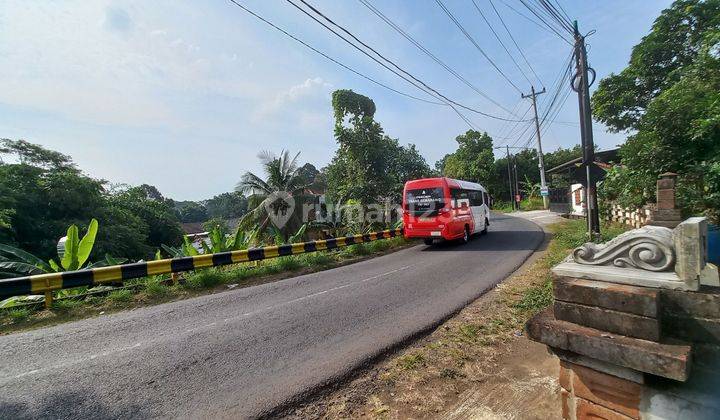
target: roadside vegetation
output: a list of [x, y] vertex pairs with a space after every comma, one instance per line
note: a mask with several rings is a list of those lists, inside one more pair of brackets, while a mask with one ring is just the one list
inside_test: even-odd
[[[430, 334], [383, 361], [379, 366], [370, 368], [349, 383], [289, 413], [291, 418], [435, 418], [449, 415], [447, 410], [455, 404], [461, 405], [460, 396], [488, 394], [499, 400], [504, 398], [493, 384], [498, 379], [498, 359], [518, 357], [507, 364], [518, 363], [520, 358], [545, 357], [545, 350], [540, 354], [520, 354], [518, 345], [524, 338], [523, 326], [530, 317], [552, 304], [551, 268], [565, 258], [571, 250], [587, 241], [585, 220], [568, 220], [549, 227], [552, 237], [543, 254], [520, 272], [505, 281], [438, 327]], [[603, 224], [603, 240], [608, 240], [627, 230], [623, 225]], [[510, 398], [530, 398], [522, 392]], [[541, 409], [538, 401], [526, 406]], [[513, 383], [509, 388], [521, 386]], [[543, 415], [532, 414], [539, 419]], [[519, 406], [512, 403], [513, 410]], [[554, 395], [554, 390], [546, 395]]]

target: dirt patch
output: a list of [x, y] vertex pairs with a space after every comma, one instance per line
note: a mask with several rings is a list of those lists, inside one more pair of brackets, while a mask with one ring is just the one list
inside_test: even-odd
[[552, 249], [547, 255], [545, 251], [538, 252], [514, 275], [452, 317], [431, 333], [332, 389], [326, 390], [314, 399], [284, 413], [285, 418], [380, 418], [403, 419], [407, 418], [494, 419], [504, 418], [549, 419], [561, 417], [557, 377], [557, 360], [546, 352], [545, 346], [528, 340], [523, 333], [524, 323], [530, 316], [549, 303], [551, 296], [549, 284], [551, 262], [558, 257]]

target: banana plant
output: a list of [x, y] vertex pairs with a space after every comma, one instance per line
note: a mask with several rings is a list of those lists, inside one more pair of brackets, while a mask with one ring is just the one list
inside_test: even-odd
[[80, 240], [77, 226], [72, 225], [68, 228], [65, 242], [58, 245], [58, 257], [59, 263], [52, 259], [47, 262], [32, 254], [10, 245], [0, 244], [0, 276], [7, 276], [14, 277], [20, 275], [32, 275], [55, 272], [78, 270], [82, 268], [97, 267], [104, 265], [114, 265], [127, 261], [106, 256], [104, 261], [85, 266], [93, 249], [98, 229], [98, 220], [92, 219], [85, 235]]
[[53, 258], [48, 262], [54, 271], [72, 271], [80, 269], [87, 261], [93, 248], [98, 228], [98, 223], [96, 219], [92, 219], [85, 234], [82, 239], [79, 239], [79, 231], [76, 225], [71, 225], [68, 229], [63, 252], [58, 252], [60, 259], [59, 265]]
[[193, 246], [191, 241], [187, 235], [183, 237], [183, 243], [178, 247], [173, 247], [163, 244], [161, 246], [172, 258], [176, 258], [192, 256], [200, 255], [197, 249]]
[[272, 226], [270, 230], [273, 236], [275, 245], [290, 244], [298, 242], [302, 240], [308, 227], [308, 223], [304, 223], [294, 234], [289, 235], [286, 242], [284, 238], [282, 232], [278, 229], [276, 227]]

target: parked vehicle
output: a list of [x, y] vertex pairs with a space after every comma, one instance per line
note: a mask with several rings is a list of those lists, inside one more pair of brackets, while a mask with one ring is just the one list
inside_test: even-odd
[[466, 243], [474, 233], [486, 233], [489, 225], [490, 213], [490, 198], [485, 188], [480, 184], [443, 177], [421, 179], [409, 181], [405, 184], [403, 195], [403, 212], [404, 232], [405, 238], [422, 238], [428, 246], [437, 240], [454, 240], [459, 239]]

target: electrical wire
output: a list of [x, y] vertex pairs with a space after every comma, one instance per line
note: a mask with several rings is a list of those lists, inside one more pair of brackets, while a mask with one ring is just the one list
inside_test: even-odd
[[480, 46], [477, 42], [467, 31], [457, 19], [442, 2], [441, 0], [435, 0], [438, 5], [458, 28], [459, 28], [464, 35], [493, 67], [497, 70], [508, 83], [519, 92], [522, 93], [522, 91], [497, 65]]
[[[368, 57], [382, 66], [421, 90], [449, 103], [463, 109], [491, 118], [504, 121], [514, 121], [516, 120], [501, 117], [490, 114], [465, 105], [458, 102], [445, 96], [392, 61], [367, 44], [362, 41], [348, 30], [335, 22], [305, 0], [299, 1], [323, 19], [339, 29], [361, 45], [374, 53], [379, 59], [372, 55], [320, 20], [312, 14], [297, 4], [292, 0], [285, 0], [290, 4], [322, 26]], [[384, 63], [385, 62], [398, 70], [394, 70]]]
[[471, 0], [473, 4], [485, 23], [491, 31], [492, 33], [513, 63], [528, 83], [532, 85], [532, 83], [525, 72], [520, 66], [517, 62], [495, 30], [478, 5], [475, 0]]
[[540, 83], [543, 88], [545, 87], [543, 82], [535, 71], [533, 67], [530, 63], [528, 59], [512, 34], [504, 20], [496, 7], [493, 0], [488, 0], [499, 20], [518, 51], [524, 60], [526, 64], [535, 77]]
[[413, 95], [397, 90], [362, 73], [319, 50], [290, 33], [281, 28], [259, 15], [240, 4], [235, 0], [227, 0], [229, 1], [249, 14], [278, 31], [307, 48], [339, 66], [375, 84], [400, 95], [422, 102], [436, 105], [447, 106], [446, 103], [432, 101], [417, 97]]
[[357, 0], [389, 26], [405, 38], [421, 51], [471, 89], [495, 105], [507, 112], [511, 115], [516, 116], [515, 114], [489, 96], [474, 85], [430, 51], [384, 14], [367, 0]]

